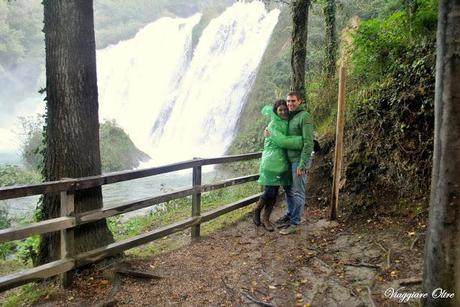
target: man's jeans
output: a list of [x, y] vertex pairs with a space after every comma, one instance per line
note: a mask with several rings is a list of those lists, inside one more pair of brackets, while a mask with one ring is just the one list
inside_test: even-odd
[[300, 224], [303, 215], [305, 203], [305, 188], [307, 180], [306, 172], [309, 168], [311, 164], [311, 160], [309, 160], [306, 167], [305, 172], [302, 176], [297, 176], [296, 172], [299, 162], [293, 162], [291, 165], [291, 172], [293, 181], [291, 186], [286, 186], [284, 187], [286, 194], [286, 199], [288, 210], [288, 215], [290, 219], [290, 225], [296, 225]]

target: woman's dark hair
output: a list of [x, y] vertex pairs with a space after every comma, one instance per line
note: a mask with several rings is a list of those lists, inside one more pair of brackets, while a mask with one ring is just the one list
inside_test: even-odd
[[277, 114], [277, 110], [279, 106], [283, 105], [287, 107], [287, 105], [286, 100], [282, 99], [278, 100], [277, 100], [274, 105], [273, 110], [275, 114]]

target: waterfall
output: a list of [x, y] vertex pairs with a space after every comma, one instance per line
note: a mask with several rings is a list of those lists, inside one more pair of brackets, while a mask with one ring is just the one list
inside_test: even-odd
[[255, 1], [250, 3], [238, 2], [228, 8], [205, 28], [192, 56], [191, 51], [191, 35], [193, 27], [199, 22], [200, 14], [185, 19], [175, 18], [163, 18], [145, 27], [132, 39], [104, 49], [97, 52], [100, 113], [101, 118], [114, 118], [125, 130], [137, 146], [151, 156], [155, 165], [184, 160], [199, 156], [205, 157], [222, 155], [232, 140], [236, 124], [256, 75], [257, 69], [279, 15], [279, 10], [267, 12], [261, 2]]
[[161, 107], [167, 100], [172, 90], [177, 87], [182, 75], [190, 61], [191, 53], [191, 37], [193, 28], [199, 21], [202, 15], [198, 14], [186, 19], [178, 18], [162, 18], [148, 25], [139, 31], [133, 39], [97, 51], [97, 67], [100, 113], [100, 119], [115, 119], [129, 135], [138, 148], [150, 154], [152, 145], [149, 141], [149, 137], [153, 122], [158, 117]]

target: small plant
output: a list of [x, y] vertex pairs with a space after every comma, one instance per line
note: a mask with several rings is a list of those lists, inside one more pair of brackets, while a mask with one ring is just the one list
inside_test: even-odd
[[46, 289], [42, 285], [36, 284], [28, 284], [13, 290], [6, 298], [2, 303], [2, 306], [7, 307], [24, 306], [33, 304], [37, 302], [42, 298], [48, 295], [52, 294], [53, 290], [47, 287]]
[[29, 264], [31, 261], [35, 267], [36, 261], [38, 248], [40, 240], [40, 237], [37, 235], [35, 235], [22, 240], [17, 243], [17, 247], [16, 256], [25, 264]]

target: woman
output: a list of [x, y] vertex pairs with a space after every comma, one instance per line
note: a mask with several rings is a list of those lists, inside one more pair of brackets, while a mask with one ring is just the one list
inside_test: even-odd
[[[267, 128], [270, 136], [265, 139], [263, 152], [260, 167], [260, 176], [258, 182], [264, 186], [264, 191], [258, 203], [253, 212], [253, 221], [258, 226], [262, 224], [267, 231], [274, 231], [269, 219], [275, 203], [280, 185], [286, 186], [291, 184], [291, 178], [289, 162], [284, 148], [293, 149], [301, 149], [303, 145], [303, 141], [301, 136], [286, 136], [288, 129], [288, 120], [289, 114], [286, 102], [285, 100], [277, 100], [272, 108], [271, 106], [265, 106], [262, 110], [263, 115], [272, 118]], [[276, 143], [284, 147], [282, 148], [275, 144], [272, 138], [276, 138]], [[264, 209], [262, 219], [261, 216], [262, 209]]]

